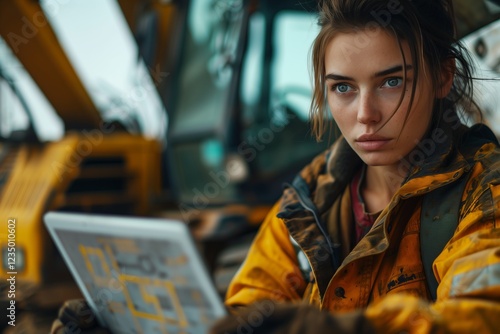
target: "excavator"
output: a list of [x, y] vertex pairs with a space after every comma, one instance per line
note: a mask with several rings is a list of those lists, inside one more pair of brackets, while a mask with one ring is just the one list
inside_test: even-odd
[[[310, 46], [318, 30], [316, 23], [317, 1], [190, 0], [0, 0], [0, 246], [2, 250], [2, 269], [0, 273], [0, 310], [10, 306], [12, 286], [8, 280], [15, 275], [16, 327], [8, 326], [9, 317], [1, 320], [6, 333], [47, 333], [60, 305], [67, 299], [82, 297], [43, 224], [42, 217], [47, 211], [60, 211], [175, 218], [183, 220], [191, 229], [219, 293], [223, 296], [232, 277], [245, 257], [252, 239], [272, 204], [279, 198], [283, 183], [291, 181], [302, 166], [333, 143], [338, 134], [333, 123], [331, 132], [319, 143], [311, 136], [308, 113], [312, 89], [307, 66]], [[466, 41], [481, 62], [497, 71], [500, 56], [494, 48], [500, 10], [498, 2], [491, 0], [475, 2], [456, 0], [460, 36], [472, 36]], [[500, 114], [493, 103], [487, 114], [494, 121]]]

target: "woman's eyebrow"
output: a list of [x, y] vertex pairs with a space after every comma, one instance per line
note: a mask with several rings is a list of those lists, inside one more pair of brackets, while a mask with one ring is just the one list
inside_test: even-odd
[[[376, 78], [378, 77], [382, 77], [391, 74], [403, 71], [403, 67], [402, 65], [399, 65], [392, 67], [376, 73], [372, 76]], [[325, 80], [340, 80], [353, 81], [354, 79], [350, 77], [342, 75], [332, 73], [325, 75]], [[406, 65], [406, 70], [408, 71], [413, 69], [412, 65]]]
[[353, 78], [341, 75], [330, 73], [325, 76], [325, 80], [329, 80], [327, 79], [334, 80], [342, 80], [351, 81], [355, 80]]
[[[399, 65], [392, 67], [382, 71], [375, 73], [374, 77], [380, 77], [395, 73], [403, 71], [403, 67], [402, 65]], [[408, 71], [413, 69], [412, 65], [406, 65], [406, 70]]]

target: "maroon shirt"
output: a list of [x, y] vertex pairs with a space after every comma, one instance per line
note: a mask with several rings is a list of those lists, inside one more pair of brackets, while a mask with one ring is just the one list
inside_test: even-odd
[[374, 213], [367, 213], [365, 208], [365, 204], [360, 191], [361, 185], [363, 184], [365, 176], [366, 166], [364, 164], [356, 174], [351, 182], [350, 187], [351, 199], [354, 216], [355, 224], [356, 244], [361, 240], [372, 227], [380, 212]]

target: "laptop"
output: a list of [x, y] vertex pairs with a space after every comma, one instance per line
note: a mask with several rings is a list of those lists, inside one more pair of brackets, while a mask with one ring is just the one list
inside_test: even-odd
[[43, 218], [52, 238], [59, 250], [78, 285], [101, 325], [110, 329], [112, 333], [206, 333], [211, 324], [217, 319], [225, 315], [226, 311], [196, 248], [186, 224], [176, 220], [132, 217], [106, 216], [73, 213], [49, 212]]

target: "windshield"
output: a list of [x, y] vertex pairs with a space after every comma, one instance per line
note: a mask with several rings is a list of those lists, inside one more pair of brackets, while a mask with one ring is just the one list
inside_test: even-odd
[[188, 16], [183, 64], [180, 75], [180, 92], [177, 104], [172, 136], [183, 135], [187, 133], [216, 133], [221, 131], [221, 126], [227, 118], [227, 105], [229, 101], [234, 75], [234, 69], [238, 44], [242, 26], [243, 4], [242, 0], [195, 0], [191, 2]]
[[477, 70], [476, 77], [481, 79], [474, 81], [474, 93], [483, 114], [485, 123], [495, 132], [496, 136], [500, 138], [500, 37], [500, 20], [498, 20], [469, 35], [462, 40], [464, 44], [470, 52], [472, 56]]
[[313, 13], [292, 11], [282, 11], [276, 15], [273, 41], [275, 56], [272, 63], [271, 86], [271, 108], [276, 105], [285, 104], [295, 111], [300, 118], [306, 122], [309, 118], [309, 111], [312, 93], [312, 86], [308, 69], [310, 50], [313, 42], [319, 31], [319, 27], [316, 21], [316, 17]]
[[80, 0], [57, 2], [46, 0], [41, 0], [41, 5], [53, 29], [72, 64], [101, 114], [105, 121], [119, 121], [133, 132], [138, 132], [161, 140], [165, 138], [165, 130], [167, 126], [166, 113], [155, 86], [167, 77], [168, 73], [160, 73], [152, 79], [144, 62], [138, 55], [138, 47], [116, 0]]

